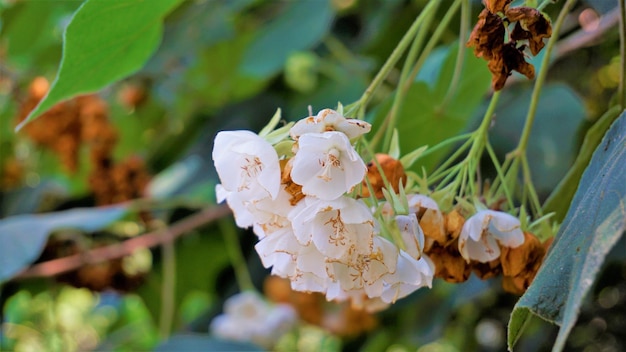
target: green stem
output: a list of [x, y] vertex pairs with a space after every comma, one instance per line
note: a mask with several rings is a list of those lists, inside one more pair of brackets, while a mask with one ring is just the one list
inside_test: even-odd
[[532, 207], [531, 210], [536, 219], [543, 216], [543, 211], [535, 189], [532, 181], [532, 177], [526, 155], [524, 155], [521, 160], [524, 179], [525, 188], [528, 188], [528, 195], [529, 195]]
[[238, 235], [235, 227], [230, 219], [222, 218], [219, 222], [219, 227], [224, 239], [225, 245], [233, 267], [237, 283], [241, 291], [255, 290], [245, 259], [241, 251], [241, 247], [239, 242]]
[[[398, 114], [406, 95], [407, 90], [401, 89], [397, 89], [392, 106], [389, 112], [386, 120], [385, 137], [383, 143], [383, 151], [388, 153], [390, 146], [392, 137], [396, 124]], [[409, 77], [411, 65], [416, 59], [418, 53], [422, 46], [428, 27], [427, 23], [417, 34], [414, 39], [402, 69], [399, 82], [397, 87], [404, 87]], [[429, 23], [433, 16], [429, 16], [427, 22]]]
[[621, 66], [620, 71], [619, 88], [618, 94], [619, 104], [622, 109], [626, 109], [626, 88], [623, 86], [626, 85], [626, 7], [625, 0], [618, 0], [619, 6], [619, 22], [620, 26], [619, 31], [619, 43]]
[[525, 153], [535, 117], [541, 91], [547, 75], [550, 60], [552, 52], [558, 39], [558, 34], [566, 16], [569, 12], [571, 8], [576, 2], [576, 0], [567, 0], [562, 9], [553, 27], [552, 35], [545, 48], [545, 53], [541, 63], [541, 67], [536, 80], [532, 94], [528, 112], [520, 140], [515, 152], [518, 155]]
[[468, 0], [462, 0], [461, 13], [461, 18], [458, 49], [453, 76], [445, 96], [440, 105], [440, 108], [447, 106], [450, 100], [455, 95], [463, 68], [466, 49], [464, 43], [466, 39], [471, 15], [471, 7]]
[[503, 169], [498, 160], [494, 150], [491, 146], [490, 143], [486, 143], [486, 148], [488, 153], [497, 172], [498, 179], [502, 180], [503, 189], [510, 209], [514, 208], [513, 198], [511, 193], [505, 181], [505, 175]]
[[[446, 12], [446, 14], [438, 25], [431, 37], [429, 41], [424, 49], [421, 53], [419, 58], [416, 63], [411, 73], [411, 78], [410, 82], [414, 81], [415, 78], [421, 69], [426, 60], [439, 41], [444, 31], [448, 29], [448, 26], [455, 14], [461, 4], [461, 0], [456, 0], [452, 5]], [[408, 89], [410, 85], [405, 85], [402, 89]]]
[[433, 7], [437, 5], [438, 1], [430, 1], [422, 11], [405, 34], [372, 81], [358, 101], [346, 112], [345, 116], [353, 116], [354, 110], [358, 109], [357, 117], [363, 118], [365, 109], [376, 89], [378, 88], [401, 57], [408, 46], [412, 41], [425, 17], [429, 14]]
[[[170, 333], [172, 327], [172, 323], [174, 319], [175, 303], [176, 273], [176, 255], [173, 240], [167, 240], [161, 245], [163, 257], [163, 265], [162, 272], [163, 278], [161, 286], [161, 311], [159, 325], [160, 338], [167, 339]], [[163, 236], [168, 236], [167, 231]]]

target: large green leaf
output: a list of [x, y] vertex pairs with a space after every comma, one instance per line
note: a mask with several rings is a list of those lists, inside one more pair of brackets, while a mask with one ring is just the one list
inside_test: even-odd
[[87, 0], [75, 13], [64, 34], [63, 55], [57, 76], [46, 96], [18, 127], [18, 130], [26, 123], [34, 119], [59, 102], [79, 94], [93, 92], [140, 69], [156, 49], [161, 40], [163, 18], [182, 0], [119, 0], [115, 1]]
[[283, 12], [272, 22], [261, 30], [253, 42], [247, 49], [243, 57], [242, 72], [247, 75], [259, 78], [265, 78], [279, 72], [290, 53], [308, 48], [320, 41], [330, 28], [331, 21], [334, 14], [330, 1], [292, 1], [284, 3]]
[[626, 224], [626, 112], [611, 127], [594, 153], [589, 166], [585, 172], [567, 215], [556, 237], [551, 249], [534, 281], [516, 305], [512, 313], [509, 325], [509, 346], [512, 347], [519, 337], [528, 318], [533, 314], [561, 326], [553, 350], [558, 351], [563, 349], [567, 337], [575, 323], [584, 297], [590, 289], [607, 254], [624, 233]]
[[110, 206], [110, 207], [75, 209], [55, 213], [18, 215], [0, 220], [0, 283], [12, 277], [36, 259], [40, 254], [50, 233], [56, 230], [64, 228], [72, 228], [90, 232], [98, 230], [118, 219], [126, 213], [126, 206]]

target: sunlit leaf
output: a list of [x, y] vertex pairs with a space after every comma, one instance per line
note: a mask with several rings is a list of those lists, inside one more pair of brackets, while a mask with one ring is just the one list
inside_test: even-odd
[[77, 229], [88, 232], [92, 232], [100, 229], [123, 216], [126, 212], [126, 206], [113, 206], [109, 207], [76, 209], [59, 212], [42, 214], [17, 215], [0, 220], [0, 283], [9, 279], [36, 259], [40, 254], [50, 233], [56, 230], [67, 228]]
[[79, 94], [93, 92], [132, 73], [141, 68], [159, 45], [162, 34], [162, 23], [164, 16], [172, 10], [182, 0], [127, 0], [109, 1], [87, 0], [75, 13], [64, 34], [63, 55], [57, 76], [48, 93], [22, 123], [18, 126], [18, 130], [26, 123], [34, 119], [59, 102]]
[[548, 255], [533, 283], [517, 303], [511, 316], [508, 341], [510, 348], [517, 341], [528, 318], [533, 314], [561, 326], [553, 350], [558, 351], [562, 350], [566, 340], [577, 319], [583, 299], [591, 288], [607, 254], [624, 233], [626, 226], [626, 113], [623, 113], [611, 127], [594, 153], [589, 166], [584, 173], [572, 204]]

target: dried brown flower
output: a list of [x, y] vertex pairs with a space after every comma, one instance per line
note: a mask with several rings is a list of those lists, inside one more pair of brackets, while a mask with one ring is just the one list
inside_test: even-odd
[[528, 40], [530, 50], [533, 55], [537, 55], [544, 46], [543, 39], [551, 37], [552, 31], [550, 22], [545, 18], [541, 12], [533, 8], [525, 7], [515, 7], [506, 11], [506, 17], [511, 22], [517, 22], [515, 27], [510, 36], [512, 41], [524, 40]]
[[514, 42], [509, 42], [503, 46], [500, 54], [496, 56], [488, 63], [488, 67], [492, 75], [492, 85], [495, 90], [501, 90], [506, 82], [507, 78], [511, 75], [514, 70], [524, 75], [529, 79], [533, 79], [535, 75], [534, 66], [525, 61], [525, 57], [523, 52], [523, 48], [518, 48]]
[[[543, 39], [550, 37], [552, 33], [551, 24], [538, 10], [528, 7], [518, 7], [508, 8], [512, 0], [484, 0], [485, 8], [481, 13], [466, 45], [474, 48], [475, 57], [481, 57], [488, 61], [488, 67], [492, 75], [492, 86], [494, 90], [501, 90], [514, 69], [532, 80], [535, 74], [534, 67], [526, 61], [523, 51], [528, 46], [532, 55], [537, 55], [544, 46]], [[510, 23], [516, 23], [509, 36], [509, 41], [505, 43], [503, 38]], [[527, 45], [518, 42], [524, 40], [528, 41]]]
[[546, 252], [543, 244], [532, 233], [524, 232], [525, 240], [521, 246], [514, 248], [502, 247], [501, 259], [502, 270], [505, 277], [503, 281], [503, 288], [508, 292], [516, 294], [522, 294], [528, 287], [534, 278], [542, 262]]
[[[377, 161], [384, 173], [385, 177], [396, 193], [399, 191], [399, 183], [406, 183], [406, 175], [401, 162], [386, 154], [376, 154], [375, 157]], [[382, 190], [385, 186], [383, 179], [376, 164], [372, 161], [367, 164], [367, 173], [366, 177], [375, 193], [376, 198], [380, 199], [384, 197]], [[370, 192], [365, 179], [362, 183], [362, 187], [361, 196], [365, 198], [370, 196]]]
[[502, 20], [498, 15], [494, 14], [486, 9], [484, 9], [479, 15], [479, 19], [472, 31], [469, 39], [466, 45], [474, 48], [474, 53], [476, 57], [482, 57], [487, 60], [490, 60], [501, 51], [504, 44], [505, 27]]
[[451, 244], [445, 247], [435, 243], [426, 253], [433, 262], [435, 266], [435, 277], [441, 278], [447, 282], [458, 283], [466, 281], [469, 277], [471, 272], [470, 267], [462, 257], [458, 251], [458, 246], [456, 240]]
[[485, 6], [491, 13], [496, 14], [500, 12], [504, 13], [509, 7], [510, 3], [514, 0], [483, 0], [483, 2]]

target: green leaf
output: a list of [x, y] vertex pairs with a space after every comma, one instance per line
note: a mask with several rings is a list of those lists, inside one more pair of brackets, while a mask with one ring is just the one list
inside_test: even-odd
[[626, 228], [626, 113], [623, 113], [611, 127], [594, 153], [589, 166], [585, 171], [569, 211], [541, 268], [531, 285], [515, 306], [510, 320], [508, 342], [511, 349], [520, 336], [523, 326], [532, 313], [548, 321], [561, 325], [553, 350], [558, 351], [563, 349], [567, 337], [575, 324], [583, 299], [591, 287], [601, 266], [610, 250], [623, 234]]
[[213, 337], [209, 335], [197, 334], [181, 334], [172, 336], [153, 350], [157, 352], [176, 351], [236, 351], [263, 351], [261, 348], [249, 343], [224, 340]]
[[285, 9], [275, 20], [262, 30], [245, 52], [242, 65], [242, 72], [253, 77], [264, 78], [271, 76], [279, 72], [284, 65], [289, 55], [294, 52], [306, 49], [316, 44], [328, 32], [334, 14], [330, 1], [293, 1], [284, 3]]
[[79, 94], [94, 92], [140, 69], [154, 52], [161, 40], [163, 18], [182, 0], [119, 0], [115, 1], [87, 0], [75, 13], [64, 34], [63, 55], [58, 73], [48, 93], [22, 123], [17, 127], [18, 131], [27, 123], [40, 115], [57, 103]]
[[[433, 146], [440, 142], [457, 135], [465, 128], [481, 102], [489, 87], [490, 77], [483, 60], [476, 59], [470, 49], [466, 51], [462, 70], [455, 90], [448, 94], [448, 88], [452, 80], [458, 47], [457, 45], [437, 50], [429, 57], [417, 78], [418, 80], [408, 90], [395, 127], [399, 133], [400, 147], [401, 151], [412, 151], [426, 145]], [[423, 166], [428, 172], [453, 146], [439, 149], [427, 157], [419, 159], [411, 170], [421, 170]], [[373, 130], [379, 129], [391, 106], [391, 97], [376, 114]]]
[[620, 108], [616, 106], [607, 111], [587, 132], [582, 145], [574, 163], [545, 202], [543, 207], [544, 213], [555, 213], [555, 219], [558, 223], [563, 220], [569, 207], [581, 177], [591, 158], [593, 152], [610, 126], [620, 114]]
[[125, 206], [113, 206], [109, 207], [74, 209], [55, 213], [19, 215], [0, 220], [0, 283], [10, 278], [32, 262], [40, 255], [50, 233], [61, 228], [73, 228], [88, 232], [92, 232], [100, 229], [123, 216], [127, 211]]

